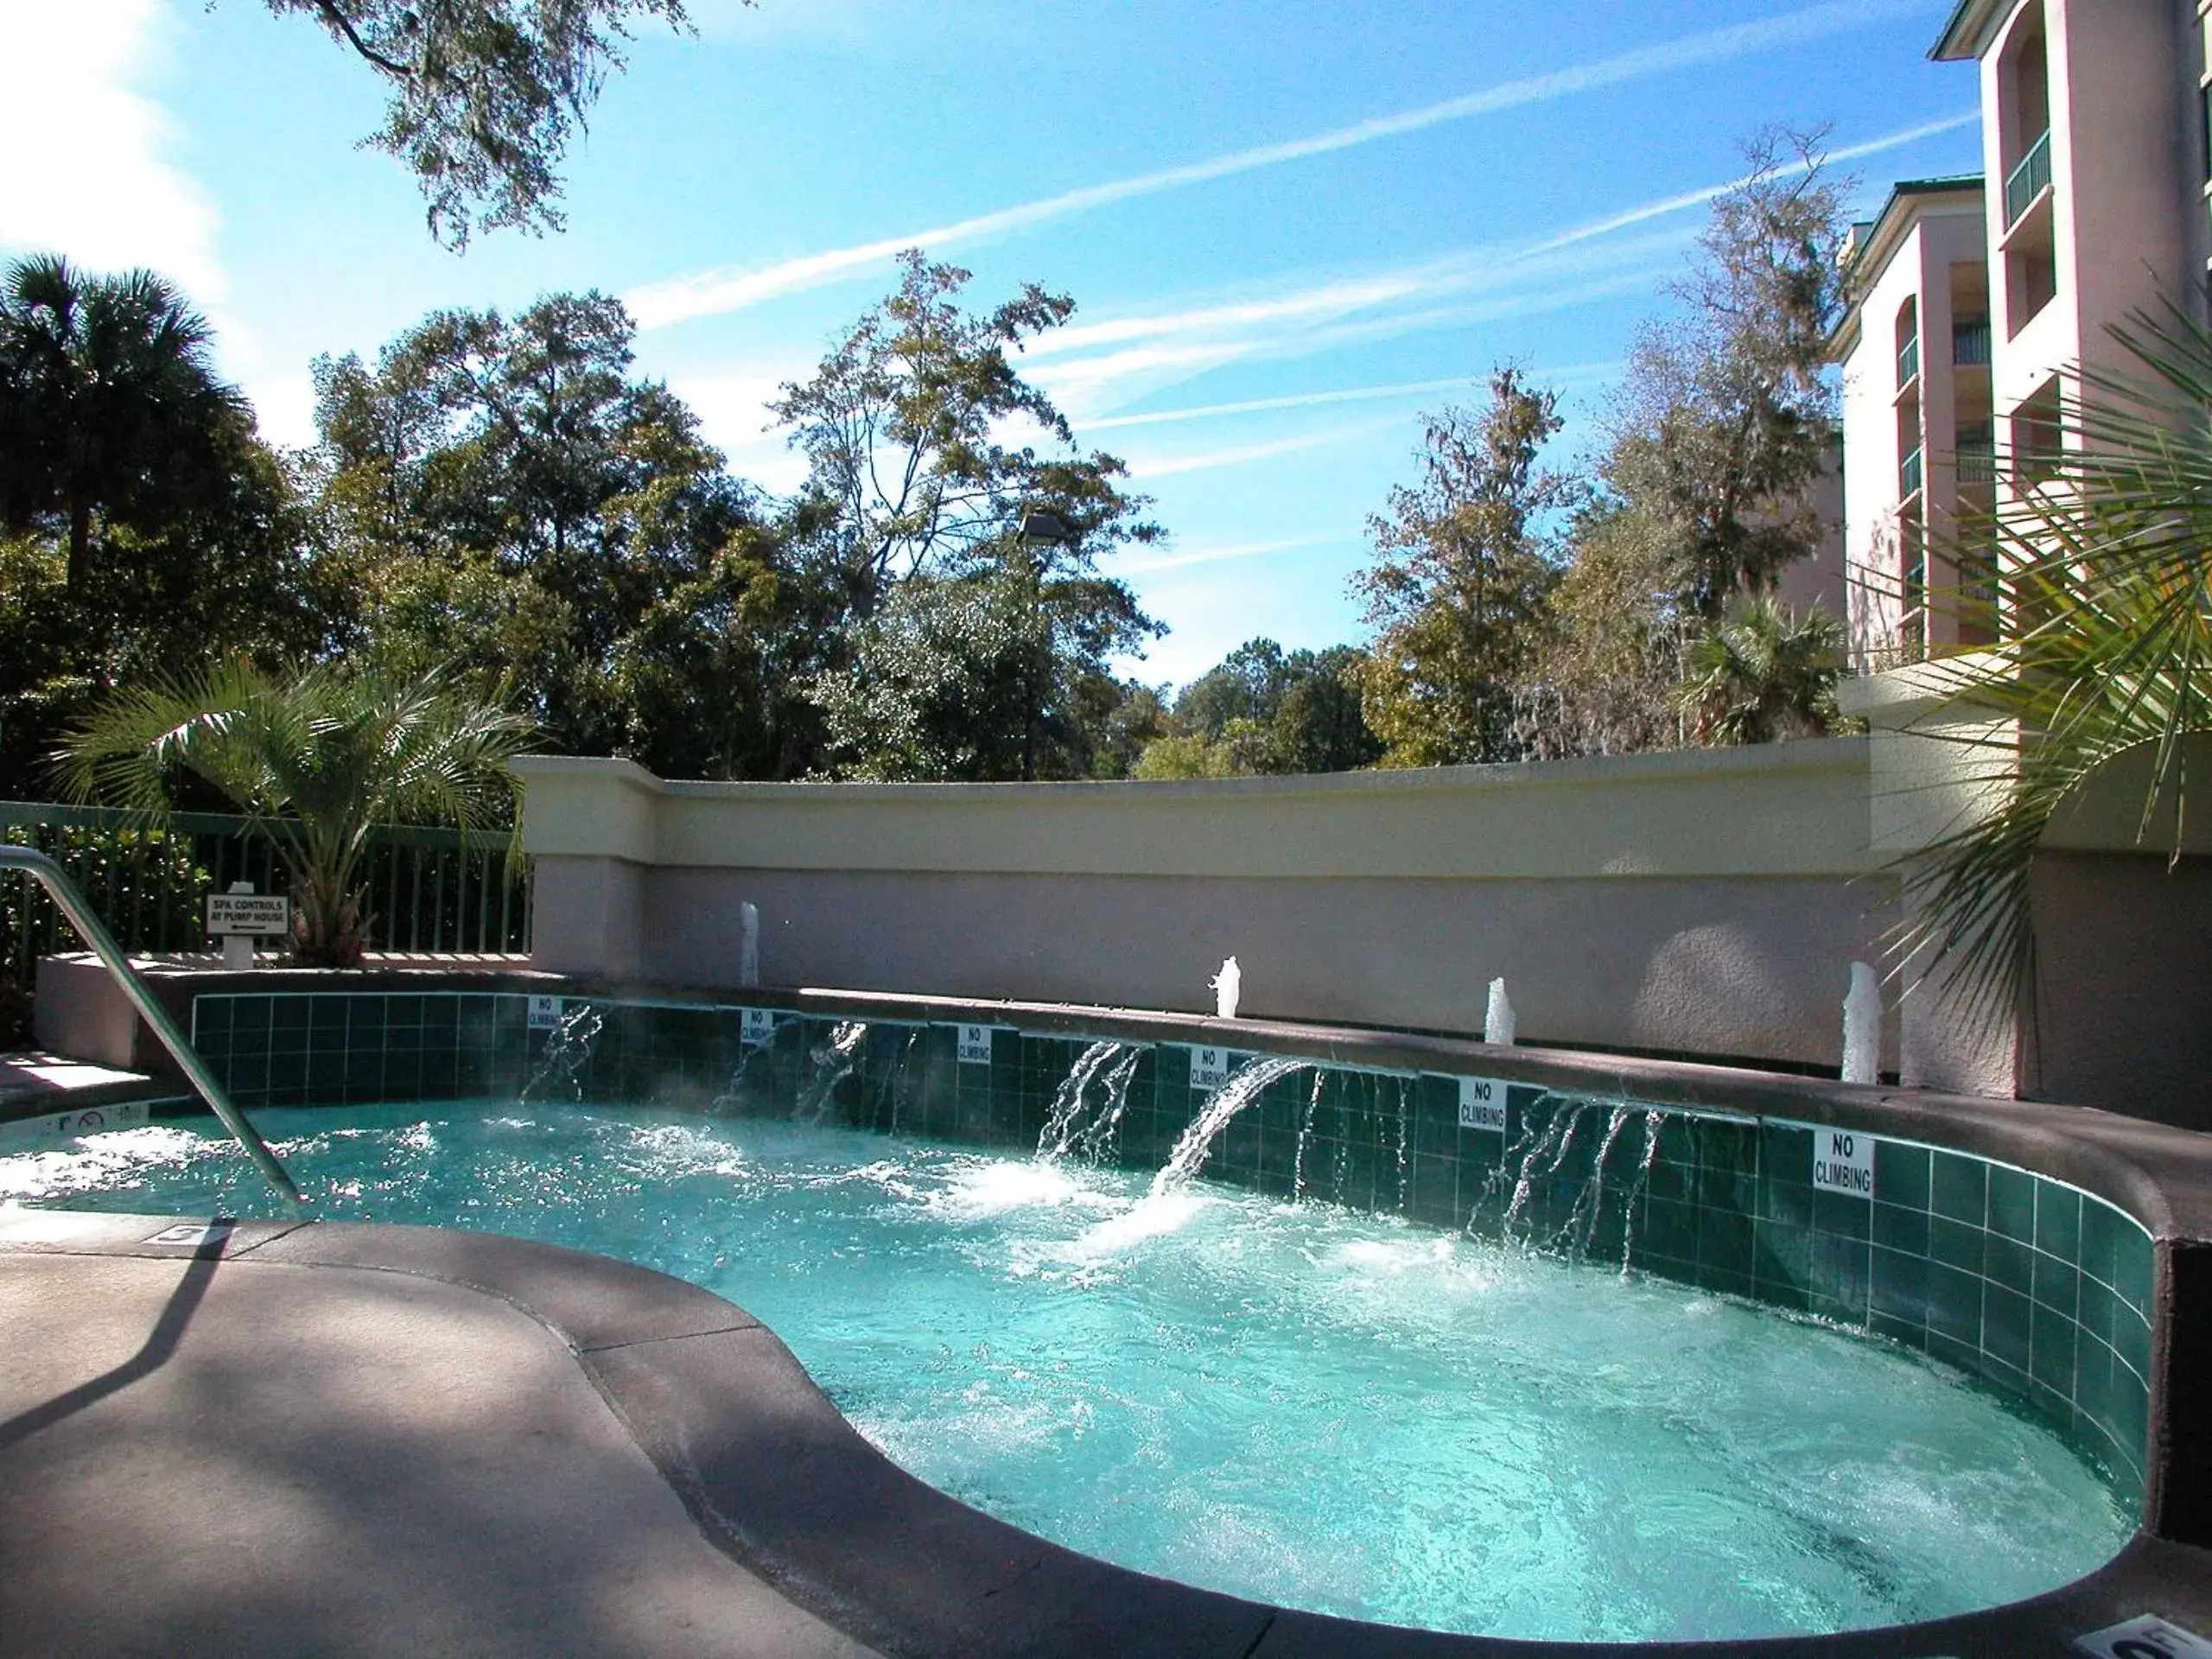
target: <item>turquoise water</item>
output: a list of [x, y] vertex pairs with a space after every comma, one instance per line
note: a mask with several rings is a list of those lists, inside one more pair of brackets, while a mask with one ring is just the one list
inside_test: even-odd
[[[1008, 1521], [1121, 1564], [1277, 1603], [1408, 1625], [1550, 1639], [1681, 1639], [1833, 1630], [1945, 1615], [2053, 1588], [2109, 1558], [2132, 1526], [2094, 1472], [2056, 1437], [1956, 1375], [1902, 1349], [1664, 1282], [1563, 1263], [1392, 1220], [1203, 1185], [1148, 1201], [1146, 1177], [838, 1130], [624, 1109], [423, 1104], [256, 1114], [323, 1215], [486, 1229], [578, 1246], [649, 1264], [715, 1290], [768, 1322], [865, 1435], [920, 1478]], [[149, 1126], [0, 1159], [0, 1202], [250, 1216], [273, 1211], [233, 1146], [199, 1122]]]

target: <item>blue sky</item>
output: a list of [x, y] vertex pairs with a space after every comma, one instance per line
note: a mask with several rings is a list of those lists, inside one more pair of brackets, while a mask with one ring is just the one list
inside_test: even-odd
[[1254, 634], [1313, 647], [1360, 636], [1345, 580], [1366, 557], [1365, 518], [1413, 469], [1420, 410], [1474, 398], [1491, 365], [1511, 360], [1567, 399], [1568, 452], [1590, 442], [1623, 353], [1688, 252], [1709, 194], [1740, 172], [1738, 143], [1763, 123], [1827, 124], [1870, 209], [1892, 180], [1978, 166], [1972, 70], [1923, 60], [1950, 0], [1105, 0], [1088, 7], [1015, 0], [695, 0], [696, 39], [645, 30], [569, 162], [565, 234], [487, 236], [458, 257], [430, 244], [410, 177], [354, 143], [378, 124], [378, 87], [314, 28], [245, 0], [0, 0], [0, 153], [35, 160], [0, 174], [0, 252], [54, 248], [96, 268], [149, 264], [182, 283], [222, 329], [222, 359], [279, 442], [311, 436], [307, 364], [320, 351], [367, 353], [433, 308], [522, 305], [544, 290], [595, 288], [625, 296], [643, 322], [639, 363], [689, 398], [741, 474], [785, 490], [798, 473], [760, 405], [891, 283], [893, 251], [912, 241], [973, 270], [979, 304], [1032, 279], [1076, 296], [1077, 317], [1027, 364], [1091, 442], [1124, 455], [1173, 539], [1117, 563], [1172, 633], [1132, 669], [1149, 681], [1185, 682]]

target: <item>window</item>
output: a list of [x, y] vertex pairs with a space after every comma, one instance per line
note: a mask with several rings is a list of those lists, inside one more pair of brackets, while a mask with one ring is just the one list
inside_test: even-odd
[[2014, 477], [2018, 488], [2027, 489], [2046, 481], [2056, 472], [2063, 453], [2060, 386], [2054, 377], [2018, 406], [2010, 422]]

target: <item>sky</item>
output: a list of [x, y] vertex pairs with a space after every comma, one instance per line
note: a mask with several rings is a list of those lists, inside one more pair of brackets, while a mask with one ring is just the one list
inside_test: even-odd
[[411, 175], [359, 143], [381, 119], [375, 80], [308, 22], [243, 0], [0, 0], [1, 256], [55, 251], [92, 270], [149, 265], [177, 282], [219, 328], [220, 368], [246, 391], [273, 442], [313, 441], [309, 364], [317, 354], [375, 351], [433, 309], [523, 307], [544, 292], [593, 289], [622, 296], [639, 321], [638, 365], [687, 398], [739, 474], [784, 493], [802, 470], [763, 406], [893, 283], [895, 252], [912, 245], [975, 272], [969, 297], [986, 309], [1032, 280], [1077, 300], [1077, 315], [1020, 361], [1072, 420], [1080, 442], [1122, 455], [1169, 538], [1107, 561], [1171, 632], [1126, 669], [1147, 683], [1184, 684], [1252, 637], [1315, 648], [1363, 637], [1349, 579], [1370, 556], [1365, 522], [1415, 470], [1421, 411], [1478, 401], [1492, 365], [1511, 363], [1562, 397], [1561, 461], [1590, 450], [1637, 329], [1665, 315], [1713, 195], [1742, 174], [1742, 141], [1767, 123], [1821, 127], [1866, 217], [1895, 180], [1976, 168], [1974, 69], [1925, 60], [1951, 0], [691, 0], [694, 35], [645, 23], [567, 161], [563, 232], [491, 232], [456, 255], [431, 242]]

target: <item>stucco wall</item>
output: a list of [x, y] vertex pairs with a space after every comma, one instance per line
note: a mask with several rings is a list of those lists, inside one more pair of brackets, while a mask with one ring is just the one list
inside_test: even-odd
[[1223, 957], [1238, 956], [1249, 1014], [1466, 1032], [1480, 1028], [1488, 979], [1507, 978], [1525, 1039], [1834, 1065], [1848, 963], [1872, 957], [1889, 886], [1869, 849], [1866, 741], [1834, 741], [1596, 761], [1167, 785], [865, 785], [665, 784], [620, 761], [527, 760], [526, 841], [537, 859], [535, 965], [552, 970], [707, 988], [736, 983], [740, 904], [760, 908], [762, 975], [767, 982], [1201, 1009]]
[[2191, 858], [2173, 868], [2159, 855], [2047, 851], [2038, 856], [2033, 884], [2040, 968], [2034, 1007], [2022, 1037], [2024, 1092], [2163, 1119], [2186, 1128], [2212, 1131], [2212, 863]]

